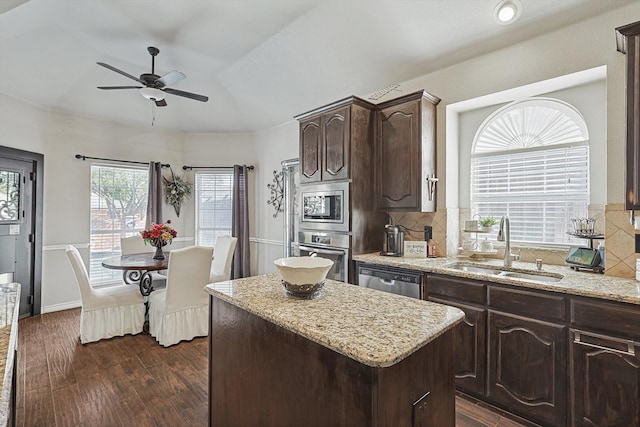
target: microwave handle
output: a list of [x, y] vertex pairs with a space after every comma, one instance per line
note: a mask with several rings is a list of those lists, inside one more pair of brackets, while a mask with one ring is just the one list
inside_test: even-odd
[[312, 253], [333, 255], [344, 256], [345, 252], [344, 251], [334, 250], [319, 248], [314, 248], [306, 246], [300, 245], [299, 248], [301, 250], [307, 251]]

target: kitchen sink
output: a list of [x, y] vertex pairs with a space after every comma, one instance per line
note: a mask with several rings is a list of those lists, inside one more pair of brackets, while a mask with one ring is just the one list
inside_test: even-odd
[[482, 274], [497, 277], [506, 277], [516, 279], [530, 280], [544, 282], [559, 282], [563, 277], [562, 275], [553, 273], [540, 273], [529, 271], [506, 270], [491, 266], [481, 266], [464, 263], [454, 263], [443, 266], [446, 268], [472, 273]]

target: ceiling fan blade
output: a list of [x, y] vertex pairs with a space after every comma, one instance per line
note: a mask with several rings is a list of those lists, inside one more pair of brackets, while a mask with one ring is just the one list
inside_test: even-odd
[[156, 83], [158, 83], [158, 87], [162, 88], [176, 83], [186, 78], [186, 75], [176, 70], [175, 70], [168, 73], [156, 80]]
[[139, 86], [110, 86], [106, 87], [102, 86], [101, 87], [97, 87], [97, 88], [105, 90], [122, 89], [140, 89], [143, 87]]
[[142, 84], [146, 85], [145, 81], [142, 80], [137, 77], [134, 76], [116, 68], [108, 64], [101, 62], [97, 62], [97, 64], [120, 74], [136, 81]]
[[163, 107], [167, 106], [167, 104], [166, 100], [162, 99], [164, 100], [156, 101], [155, 102], [156, 106], [159, 107]]
[[197, 100], [203, 102], [207, 102], [209, 98], [206, 96], [192, 93], [178, 90], [170, 88], [166, 88], [162, 89], [164, 92], [179, 96], [185, 97], [191, 99]]

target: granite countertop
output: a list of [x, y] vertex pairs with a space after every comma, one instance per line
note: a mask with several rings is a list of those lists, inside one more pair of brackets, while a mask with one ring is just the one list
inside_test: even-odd
[[[640, 283], [634, 279], [616, 277], [584, 271], [574, 271], [569, 266], [551, 265], [544, 265], [542, 271], [537, 271], [535, 264], [526, 262], [514, 261], [512, 268], [504, 268], [502, 259], [488, 259], [480, 261], [475, 261], [468, 258], [410, 258], [382, 256], [378, 253], [354, 255], [353, 259], [357, 261], [413, 269], [428, 272], [488, 281], [492, 282], [531, 288], [574, 295], [592, 297], [640, 305]], [[551, 275], [561, 275], [562, 279], [556, 282], [545, 282], [507, 277], [498, 277], [493, 275], [456, 270], [446, 267], [450, 264], [460, 262], [472, 265], [497, 267], [505, 270], [529, 272]]]
[[14, 356], [15, 349], [17, 348], [17, 329], [19, 313], [20, 284], [16, 283], [0, 284], [0, 374], [3, 379], [2, 388], [2, 393], [0, 397], [0, 426], [7, 426], [9, 412], [14, 363], [17, 363]]
[[386, 367], [394, 365], [448, 330], [464, 319], [464, 313], [457, 308], [369, 289], [327, 279], [320, 296], [311, 300], [294, 299], [286, 296], [278, 273], [264, 275], [210, 284], [205, 289], [210, 294], [295, 333], [368, 366], [375, 367]]

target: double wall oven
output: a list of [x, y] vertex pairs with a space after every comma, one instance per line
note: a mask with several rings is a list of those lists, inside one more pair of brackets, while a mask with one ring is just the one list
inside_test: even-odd
[[334, 265], [328, 274], [327, 278], [345, 282], [349, 280], [350, 241], [349, 200], [349, 182], [327, 183], [300, 186], [299, 190], [299, 205], [301, 209], [298, 230], [298, 240], [293, 246], [295, 255], [304, 256], [310, 256], [314, 254], [334, 261]]

